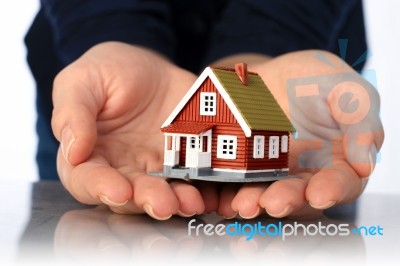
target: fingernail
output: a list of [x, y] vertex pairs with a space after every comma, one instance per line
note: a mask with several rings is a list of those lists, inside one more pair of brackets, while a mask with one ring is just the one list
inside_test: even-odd
[[187, 214], [181, 211], [179, 211], [176, 213], [180, 216], [184, 217], [188, 218], [186, 217], [191, 217], [197, 214], [196, 212], [195, 212], [191, 214]]
[[71, 129], [69, 128], [71, 127], [65, 127], [62, 133], [61, 144], [62, 153], [65, 160], [69, 163], [69, 154], [71, 147], [75, 141], [75, 138]]
[[143, 208], [148, 215], [155, 219], [160, 220], [169, 220], [167, 219], [171, 218], [172, 214], [168, 216], [164, 217], [159, 216], [154, 213], [152, 206], [148, 205], [150, 204], [145, 204], [143, 207]]
[[293, 211], [293, 207], [290, 205], [286, 206], [280, 213], [274, 213], [270, 211], [269, 212], [266, 208], [266, 212], [271, 216], [277, 218], [281, 218], [286, 216], [292, 212]]
[[371, 176], [375, 168], [376, 163], [377, 149], [375, 145], [371, 145], [370, 150], [368, 157], [370, 165], [370, 172], [369, 176]]
[[243, 215], [241, 214], [239, 210], [239, 213], [240, 217], [242, 217], [244, 219], [252, 219], [259, 215], [260, 211], [260, 207], [258, 207], [256, 211], [253, 215], [247, 215], [249, 216]]
[[331, 207], [336, 204], [336, 201], [329, 201], [323, 204], [314, 204], [310, 202], [309, 201], [310, 206], [316, 209], [327, 209]]
[[228, 219], [227, 220], [235, 218], [238, 214], [238, 212], [236, 212], [230, 216], [220, 215], [224, 217], [224, 219]]
[[111, 200], [105, 195], [100, 195], [99, 197], [102, 202], [107, 205], [113, 207], [120, 207], [124, 205], [129, 201], [127, 200], [125, 201], [120, 203], [116, 202], [115, 202]]

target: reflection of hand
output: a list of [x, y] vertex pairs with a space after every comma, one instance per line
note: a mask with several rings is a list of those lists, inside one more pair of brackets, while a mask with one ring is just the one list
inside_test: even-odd
[[[365, 248], [362, 236], [352, 234], [348, 236], [334, 236], [322, 235], [304, 236], [303, 232], [299, 226], [297, 237], [289, 234], [283, 241], [282, 236], [256, 235], [250, 240], [246, 240], [246, 235], [230, 236], [226, 235], [222, 236], [204, 234], [204, 227], [200, 228], [198, 236], [193, 230], [188, 236], [188, 220], [178, 217], [173, 217], [168, 221], [160, 222], [143, 215], [120, 215], [112, 213], [102, 206], [93, 209], [75, 210], [65, 213], [60, 220], [55, 231], [54, 244], [54, 250], [57, 261], [66, 264], [73, 262], [79, 264], [85, 262], [105, 264], [109, 263], [126, 264], [130, 263], [150, 265], [168, 262], [176, 262], [188, 264], [213, 264], [220, 261], [231, 261], [234, 265], [248, 263], [258, 265], [260, 261], [268, 260], [269, 262], [283, 264], [307, 260], [315, 263], [315, 259], [322, 259], [326, 262], [334, 263], [353, 262], [359, 264], [365, 255]], [[260, 221], [265, 226], [269, 224], [277, 224], [278, 220], [263, 218], [248, 221], [236, 220], [240, 224], [256, 224]], [[339, 225], [338, 221], [322, 218], [308, 222], [316, 225], [319, 221], [326, 227], [333, 224]], [[196, 224], [219, 224], [215, 215], [206, 215], [201, 217], [205, 220], [214, 220], [215, 222], [207, 223], [197, 218]], [[227, 224], [235, 221], [231, 220], [224, 220], [223, 223]], [[292, 222], [283, 220], [283, 224], [292, 224]], [[307, 227], [307, 223], [301, 223]]]
[[64, 214], [57, 226], [54, 239], [54, 245], [55, 255], [57, 259], [68, 264], [69, 260], [76, 262], [100, 262], [101, 265], [109, 262], [113, 264], [117, 262], [125, 263], [130, 262], [140, 263], [141, 261], [146, 262], [151, 265], [152, 262], [179, 261], [189, 262], [198, 257], [199, 253], [205, 248], [202, 237], [191, 237], [187, 235], [186, 220], [173, 217], [167, 222], [162, 222], [156, 221], [147, 216], [139, 215], [130, 216], [126, 215], [119, 215], [109, 211], [104, 206], [100, 206], [94, 209], [78, 210], [70, 211]]
[[[244, 217], [255, 217], [260, 211], [260, 207], [265, 208], [268, 213], [275, 217], [293, 216], [298, 217], [305, 217], [319, 215], [321, 211], [334, 205], [354, 201], [362, 192], [367, 178], [372, 173], [375, 163], [377, 152], [383, 143], [383, 129], [378, 115], [379, 105], [379, 95], [366, 81], [337, 57], [326, 52], [307, 51], [293, 53], [281, 56], [267, 62], [255, 65], [250, 69], [260, 74], [293, 123], [300, 139], [292, 139], [290, 147], [290, 173], [300, 178], [288, 179], [275, 182], [269, 186], [265, 184], [256, 184], [244, 185], [236, 190], [231, 188], [226, 190], [220, 197], [225, 200], [220, 201], [219, 212], [226, 217], [231, 217], [237, 212]], [[341, 75], [351, 75], [353, 83], [345, 83], [348, 87], [343, 87], [348, 91], [353, 92], [355, 97], [359, 97], [360, 108], [370, 108], [365, 118], [359, 122], [355, 116], [353, 121], [344, 113], [338, 113], [338, 99], [344, 91], [337, 90], [328, 96], [322, 94], [309, 100], [305, 99], [301, 104], [288, 104], [288, 92], [286, 88], [288, 80], [310, 77], [321, 77], [318, 85], [323, 88], [341, 80], [329, 80], [330, 74], [333, 79]], [[337, 68], [324, 63], [316, 58], [317, 53], [328, 58]], [[356, 90], [361, 86], [363, 90]], [[365, 98], [365, 91], [369, 97]], [[338, 123], [343, 121], [347, 123]]]
[[139, 213], [146, 212], [156, 219], [165, 219], [176, 213], [183, 215], [201, 214], [205, 210], [212, 210], [209, 205], [205, 207], [200, 191], [187, 183], [176, 183], [169, 184], [163, 179], [147, 175], [147, 172], [158, 170], [162, 164], [163, 152], [163, 138], [159, 127], [194, 81], [194, 75], [174, 66], [158, 55], [148, 50], [116, 42], [109, 42], [95, 46], [75, 62], [62, 71], [55, 80], [53, 97], [54, 109], [52, 123], [54, 134], [61, 143], [58, 155], [58, 169], [61, 180], [69, 192], [78, 200], [87, 204], [99, 204], [104, 203], [110, 206], [113, 211], [120, 213]]
[[[234, 237], [229, 237], [230, 239], [221, 240], [219, 244], [222, 250], [224, 244], [234, 258], [234, 261], [239, 265], [255, 262], [255, 266], [259, 261], [267, 261], [272, 264], [287, 265], [297, 265], [300, 261], [303, 266], [308, 264], [313, 265], [342, 265], [340, 264], [360, 265], [365, 263], [366, 253], [365, 245], [363, 237], [352, 233], [346, 236], [334, 235], [327, 235], [325, 229], [329, 226], [331, 234], [334, 225], [339, 228], [341, 221], [335, 220], [323, 216], [316, 219], [300, 222], [300, 225], [311, 228], [307, 234], [299, 226], [296, 234], [289, 229], [284, 229], [288, 235], [283, 240], [281, 236], [258, 235], [250, 240], [246, 240], [246, 236]], [[271, 223], [277, 225], [278, 221], [274, 219], [263, 218], [261, 224], [267, 225]], [[295, 227], [296, 221], [290, 220], [281, 220], [283, 226], [288, 225]], [[262, 218], [256, 218], [258, 219], [242, 221], [242, 225], [245, 222], [252, 224], [256, 224]], [[320, 225], [326, 228], [320, 231], [323, 234], [316, 234], [315, 226]], [[353, 224], [343, 223], [349, 225], [348, 228], [354, 228]]]

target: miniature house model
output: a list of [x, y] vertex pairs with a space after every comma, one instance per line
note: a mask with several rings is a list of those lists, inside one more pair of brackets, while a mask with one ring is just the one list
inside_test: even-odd
[[196, 179], [229, 182], [247, 182], [275, 180], [288, 175], [289, 134], [295, 130], [289, 120], [261, 78], [257, 73], [248, 72], [246, 64], [242, 63], [236, 65], [234, 69], [211, 67], [206, 68], [162, 126], [161, 130], [165, 136], [164, 164], [163, 175], [168, 177]]

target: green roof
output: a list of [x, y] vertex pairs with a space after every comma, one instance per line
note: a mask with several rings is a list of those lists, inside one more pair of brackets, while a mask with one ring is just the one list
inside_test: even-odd
[[259, 75], [254, 73], [248, 73], [248, 85], [244, 85], [240, 80], [234, 71], [214, 68], [211, 69], [220, 82], [251, 130], [282, 131], [287, 131], [294, 132], [295, 130], [290, 121], [279, 105], [276, 100]]

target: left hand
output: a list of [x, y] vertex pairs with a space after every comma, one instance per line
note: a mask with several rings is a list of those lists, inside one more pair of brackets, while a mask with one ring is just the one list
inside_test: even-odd
[[[375, 166], [377, 153], [383, 142], [383, 129], [379, 116], [379, 95], [373, 87], [338, 57], [327, 52], [319, 51], [301, 51], [287, 54], [265, 62], [248, 66], [250, 70], [259, 73], [297, 130], [298, 138], [290, 140], [290, 175], [298, 177], [276, 181], [272, 184], [266, 183], [256, 183], [241, 185], [224, 185], [221, 191], [218, 213], [226, 217], [233, 217], [237, 214], [244, 218], [252, 218], [265, 211], [270, 215], [277, 218], [286, 217], [305, 218], [319, 216], [323, 210], [339, 204], [352, 202], [362, 193], [367, 181]], [[288, 80], [318, 78], [319, 94], [313, 97], [298, 99], [303, 104], [289, 103], [287, 84]], [[350, 105], [355, 102], [354, 98], [358, 100], [357, 111], [361, 110], [365, 117], [358, 117]], [[353, 98], [348, 99], [344, 104], [348, 111], [343, 111], [343, 102], [341, 96], [353, 93]], [[317, 58], [317, 53], [330, 61], [333, 65], [328, 65]], [[345, 77], [351, 77], [350, 82], [346, 82]], [[326, 91], [331, 93], [320, 93]]]

